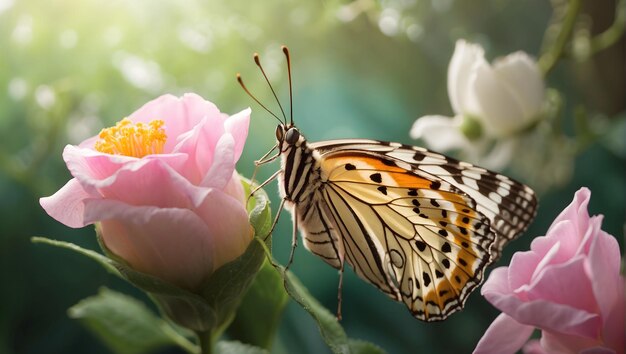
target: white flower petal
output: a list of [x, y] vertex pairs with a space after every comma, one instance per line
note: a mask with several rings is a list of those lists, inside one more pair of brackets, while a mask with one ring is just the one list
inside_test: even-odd
[[475, 114], [480, 113], [473, 94], [470, 83], [476, 66], [480, 64], [488, 65], [484, 57], [484, 52], [483, 48], [476, 44], [469, 43], [464, 40], [457, 40], [456, 47], [448, 68], [448, 93], [451, 104], [455, 114], [468, 113]]
[[431, 116], [424, 116], [418, 119], [413, 125], [410, 132], [410, 136], [415, 139], [422, 139], [430, 149], [441, 151], [445, 151], [455, 149], [471, 149], [471, 144], [465, 135], [460, 130], [462, 119], [461, 115], [453, 118], [443, 116], [433, 115]]
[[491, 149], [488, 154], [480, 159], [480, 164], [481, 166], [489, 169], [498, 171], [504, 169], [512, 159], [514, 153], [518, 147], [518, 143], [517, 139], [507, 139], [498, 141]]
[[523, 109], [525, 118], [530, 119], [534, 118], [540, 110], [543, 103], [545, 90], [542, 75], [538, 66], [534, 60], [524, 52], [515, 52], [494, 62], [493, 68], [498, 78], [509, 87], [515, 98], [521, 105]]
[[480, 64], [475, 69], [476, 78], [472, 83], [472, 88], [480, 105], [481, 114], [476, 117], [482, 120], [484, 129], [488, 135], [499, 137], [504, 136], [513, 132], [525, 124], [524, 117], [524, 111], [520, 102], [515, 97], [510, 86], [500, 80], [493, 69], [487, 64]]

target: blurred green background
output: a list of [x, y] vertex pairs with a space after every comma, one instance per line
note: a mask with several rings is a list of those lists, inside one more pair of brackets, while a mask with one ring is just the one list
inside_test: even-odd
[[[270, 93], [252, 60], [252, 53], [258, 52], [283, 101], [288, 103], [286, 72], [280, 44], [291, 47], [294, 87], [294, 119], [310, 141], [344, 137], [362, 137], [416, 144], [407, 134], [415, 119], [426, 114], [452, 114], [446, 91], [446, 69], [458, 37], [483, 44], [490, 59], [520, 49], [539, 56], [543, 36], [558, 1], [550, 1], [359, 0], [352, 2], [333, 0], [198, 1], [0, 0], [0, 261], [2, 281], [0, 296], [0, 353], [105, 353], [109, 351], [78, 323], [67, 317], [66, 308], [95, 293], [102, 284], [148, 301], [132, 287], [112, 277], [92, 261], [63, 250], [30, 243], [30, 236], [41, 235], [97, 249], [93, 228], [69, 229], [50, 218], [39, 206], [38, 198], [52, 194], [70, 178], [60, 155], [65, 144], [75, 144], [133, 112], [144, 103], [164, 93], [196, 92], [217, 104], [223, 112], [234, 113], [251, 105], [253, 109], [250, 136], [237, 170], [250, 178], [254, 161], [273, 145], [275, 120], [253, 103], [236, 83], [235, 73], [240, 72], [251, 90], [273, 108]], [[412, 318], [403, 305], [395, 303], [348, 271], [344, 286], [344, 326], [349, 336], [374, 342], [391, 353], [469, 353], [498, 312], [476, 292], [463, 310], [441, 323], [426, 324]], [[535, 186], [542, 191], [538, 217], [527, 233], [508, 248], [498, 265], [506, 265], [514, 251], [527, 249], [533, 237], [544, 234], [554, 217], [570, 202], [577, 188], [588, 185], [592, 189], [591, 214], [605, 214], [604, 229], [619, 238], [623, 250], [626, 187], [624, 177], [624, 135], [616, 139], [599, 139], [577, 156], [571, 180], [559, 186]], [[548, 85], [561, 91], [566, 99], [564, 118], [568, 121], [581, 104], [603, 125], [625, 121], [625, 41], [585, 61], [563, 60], [548, 78]], [[294, 303], [289, 302], [273, 351], [277, 353], [329, 353], [311, 317]], [[336, 307], [337, 272], [299, 246], [292, 269], [315, 296], [333, 312]], [[593, 33], [610, 26], [615, 4], [611, 1], [583, 2], [583, 13]], [[290, 215], [283, 216], [274, 237], [274, 254], [279, 261], [286, 262], [290, 246]], [[278, 165], [261, 169], [258, 179], [267, 178]], [[266, 189], [277, 206], [278, 194], [274, 183]]]

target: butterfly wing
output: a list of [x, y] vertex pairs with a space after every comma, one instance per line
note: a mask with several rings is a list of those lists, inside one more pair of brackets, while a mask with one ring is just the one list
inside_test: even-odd
[[424, 174], [434, 179], [440, 179], [449, 183], [475, 200], [477, 205], [477, 210], [487, 216], [496, 235], [496, 239], [491, 250], [493, 260], [497, 260], [506, 244], [520, 235], [528, 226], [536, 215], [537, 202], [534, 190], [508, 177], [489, 170], [436, 153], [420, 147], [372, 140], [358, 139], [343, 139], [310, 144], [311, 148], [317, 149], [323, 157], [333, 153], [351, 151], [366, 151], [371, 154], [378, 156], [383, 160], [392, 161], [400, 167]]
[[[373, 284], [396, 300], [403, 301], [416, 318], [428, 321], [442, 320], [462, 306], [469, 293], [481, 282], [484, 269], [492, 260], [492, 254], [498, 254], [504, 244], [523, 230], [534, 214], [535, 197], [528, 188], [503, 176], [443, 156], [420, 148], [366, 140], [340, 140], [309, 145], [320, 154], [322, 180], [326, 182], [316, 193], [326, 223], [334, 229], [328, 231], [329, 238], [334, 241], [337, 258], [346, 260], [362, 278]], [[305, 231], [305, 243], [311, 235]]]

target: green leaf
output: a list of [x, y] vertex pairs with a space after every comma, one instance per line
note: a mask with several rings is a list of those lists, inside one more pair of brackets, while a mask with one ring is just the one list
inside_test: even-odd
[[268, 354], [268, 351], [261, 348], [245, 344], [235, 341], [219, 341], [216, 346], [216, 350], [215, 350], [217, 354]]
[[191, 353], [199, 349], [170, 327], [168, 323], [154, 315], [143, 303], [133, 298], [106, 288], [101, 288], [98, 295], [84, 299], [69, 309], [67, 314], [72, 318], [78, 320], [105, 343], [114, 353], [127, 354], [135, 354], [146, 353], [167, 346], [179, 345]]
[[355, 339], [349, 339], [350, 350], [352, 354], [384, 354], [386, 353], [383, 349], [376, 345], [372, 343], [361, 340]]
[[161, 310], [166, 314], [177, 324], [194, 331], [206, 331], [215, 328], [218, 324], [218, 317], [214, 308], [209, 304], [201, 296], [169, 283], [159, 278], [137, 271], [123, 263], [114, 262], [115, 265], [123, 275], [125, 279], [141, 289], [149, 293]]
[[[255, 230], [255, 237], [264, 240], [267, 238], [266, 244], [271, 239], [267, 237], [271, 231], [272, 220], [271, 215], [271, 210], [269, 206], [269, 199], [266, 193], [263, 189], [260, 189], [255, 192], [254, 196], [248, 200], [247, 207], [250, 222]], [[249, 195], [251, 191], [250, 181], [246, 179], [242, 178], [242, 183], [244, 187], [244, 191], [245, 195]]]
[[269, 350], [271, 346], [281, 319], [284, 308], [288, 300], [288, 296], [284, 289], [282, 278], [270, 263], [266, 261], [256, 277], [250, 288], [244, 297], [237, 311], [235, 319], [228, 329], [229, 336], [242, 342], [252, 344]]
[[338, 354], [346, 354], [351, 352], [346, 334], [334, 315], [330, 313], [327, 309], [318, 302], [291, 272], [284, 272], [284, 268], [279, 266], [279, 271], [287, 275], [284, 279], [287, 292], [298, 303], [312, 316], [317, 323], [323, 339], [327, 344], [333, 353]]

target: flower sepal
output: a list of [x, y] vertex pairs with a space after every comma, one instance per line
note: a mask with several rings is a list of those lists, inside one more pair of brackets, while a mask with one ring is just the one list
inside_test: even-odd
[[479, 139], [483, 136], [483, 128], [480, 119], [470, 114], [464, 114], [463, 117], [462, 122], [460, 126], [460, 131], [471, 141], [475, 141]]
[[[219, 335], [228, 325], [232, 320], [239, 304], [263, 263], [265, 256], [264, 246], [260, 244], [267, 234], [271, 225], [271, 215], [268, 198], [263, 190], [258, 190], [248, 204], [249, 220], [255, 231], [255, 241], [251, 242], [244, 253], [234, 260], [225, 264], [217, 269], [195, 290], [185, 289], [159, 278], [136, 270], [109, 250], [103, 241], [97, 223], [96, 230], [101, 248], [122, 277], [135, 286], [148, 293], [157, 304], [162, 312], [175, 323], [198, 333], [211, 333], [215, 336]], [[249, 182], [242, 179], [244, 189], [249, 190]]]

